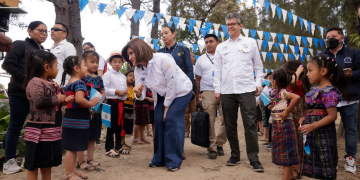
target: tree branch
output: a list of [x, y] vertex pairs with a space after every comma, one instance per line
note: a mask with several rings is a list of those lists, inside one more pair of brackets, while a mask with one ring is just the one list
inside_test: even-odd
[[213, 8], [215, 8], [217, 5], [221, 0], [216, 0], [216, 1], [209, 5], [209, 9], [205, 12], [202, 19], [201, 18], [202, 23], [201, 21], [201, 27], [205, 21], [205, 20]]

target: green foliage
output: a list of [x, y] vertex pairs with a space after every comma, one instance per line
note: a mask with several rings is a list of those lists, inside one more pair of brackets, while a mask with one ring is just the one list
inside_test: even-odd
[[127, 62], [125, 62], [120, 70], [121, 73], [124, 74], [127, 72]]
[[359, 36], [356, 32], [355, 34], [350, 35], [350, 39], [351, 37], [350, 42], [352, 43], [359, 47], [360, 47], [360, 34]]

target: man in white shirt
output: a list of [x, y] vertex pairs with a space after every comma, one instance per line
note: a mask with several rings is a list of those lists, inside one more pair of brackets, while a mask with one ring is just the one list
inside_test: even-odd
[[[199, 57], [195, 66], [196, 98], [196, 104], [198, 107], [202, 106], [205, 112], [209, 113], [210, 117], [210, 126], [209, 133], [210, 145], [208, 149], [208, 159], [216, 159], [218, 155], [220, 156], [224, 156], [224, 152], [222, 147], [226, 142], [226, 136], [225, 125], [222, 116], [222, 112], [221, 103], [215, 97], [215, 90], [213, 86], [214, 78], [214, 62], [213, 60], [216, 48], [219, 43], [217, 36], [213, 34], [208, 34], [203, 38], [205, 39], [206, 53]], [[215, 121], [217, 114], [217, 110], [219, 106], [220, 119], [221, 123], [220, 130], [217, 136], [215, 134]], [[202, 100], [199, 99], [200, 91], [202, 95]]]
[[[68, 36], [69, 30], [67, 26], [65, 24], [57, 22], [51, 29], [51, 37], [54, 42], [53, 46], [51, 48], [50, 52], [54, 54], [57, 58], [58, 62], [57, 66], [59, 70], [57, 77], [53, 80], [60, 86], [63, 73], [64, 72], [63, 65], [64, 60], [69, 56], [76, 56], [76, 50], [73, 44], [70, 43], [66, 41], [66, 37]], [[66, 77], [65, 84], [69, 78], [68, 74]]]
[[[240, 152], [237, 128], [238, 110], [240, 103], [240, 108], [245, 131], [246, 150], [250, 165], [255, 172], [263, 172], [264, 170], [259, 160], [258, 155], [259, 150], [256, 126], [256, 104], [255, 95], [260, 95], [263, 76], [263, 66], [255, 40], [253, 39], [241, 36], [241, 30], [243, 27], [243, 23], [242, 19], [238, 13], [230, 13], [225, 17], [228, 32], [231, 38], [217, 46], [214, 58], [215, 69], [214, 80], [215, 95], [217, 99], [222, 101], [223, 113], [226, 129], [227, 136], [231, 149], [231, 157], [227, 163], [230, 167], [240, 163]], [[254, 80], [254, 70], [256, 77], [256, 83]]]

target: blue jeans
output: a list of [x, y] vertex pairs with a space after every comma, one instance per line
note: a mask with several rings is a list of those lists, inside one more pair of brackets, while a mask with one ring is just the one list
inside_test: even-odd
[[164, 113], [164, 97], [157, 95], [157, 103], [155, 108], [154, 123], [154, 128], [155, 132], [154, 137], [154, 155], [151, 163], [157, 166], [165, 166], [175, 168], [179, 168], [182, 163], [184, 142], [185, 136], [185, 110], [189, 103], [191, 98], [192, 92], [187, 94], [187, 95], [180, 97], [174, 99], [167, 112], [165, 121], [163, 117]]
[[354, 103], [356, 104], [347, 105], [349, 106], [338, 107], [338, 111], [340, 112], [341, 118], [344, 126], [345, 132], [345, 149], [347, 154], [344, 156], [347, 157], [351, 156], [354, 158], [356, 157], [358, 141], [357, 123], [358, 123], [357, 115], [358, 107], [358, 103]]
[[5, 139], [5, 153], [6, 161], [10, 160], [8, 159], [16, 158], [16, 150], [17, 146], [18, 138], [22, 129], [24, 125], [24, 123], [29, 112], [30, 105], [28, 99], [15, 96], [9, 96], [10, 114], [10, 119], [8, 128]]

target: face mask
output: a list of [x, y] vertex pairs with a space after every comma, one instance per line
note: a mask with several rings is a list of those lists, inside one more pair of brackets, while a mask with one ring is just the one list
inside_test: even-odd
[[330, 49], [335, 49], [339, 44], [339, 40], [335, 38], [329, 38], [326, 42], [326, 46]]

